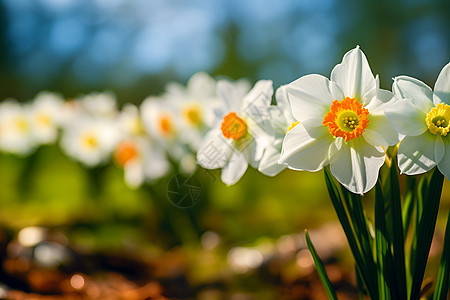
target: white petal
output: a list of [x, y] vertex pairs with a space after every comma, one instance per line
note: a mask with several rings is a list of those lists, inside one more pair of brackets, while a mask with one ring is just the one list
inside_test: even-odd
[[374, 94], [373, 98], [371, 98], [369, 103], [365, 106], [369, 111], [369, 113], [373, 113], [382, 112], [387, 109], [389, 108], [396, 103], [400, 101], [400, 99], [396, 97], [395, 96], [392, 92], [386, 90], [380, 89], [377, 90], [372, 93]]
[[276, 91], [276, 102], [277, 106], [284, 107], [289, 106], [288, 97], [287, 99], [286, 85], [281, 85]]
[[444, 140], [445, 151], [444, 156], [443, 156], [441, 161], [438, 164], [438, 168], [443, 175], [448, 179], [446, 180], [450, 180], [450, 140], [448, 136], [442, 140]]
[[236, 183], [244, 174], [248, 166], [248, 164], [243, 154], [236, 151], [234, 151], [230, 159], [227, 164], [223, 167], [221, 177], [222, 181], [227, 185], [232, 185]]
[[385, 153], [381, 147], [374, 147], [365, 142], [363, 139], [354, 139], [347, 143], [343, 142], [341, 138], [330, 146], [330, 168], [333, 175], [336, 179], [350, 191], [357, 194], [362, 194], [368, 192], [375, 184], [377, 180], [380, 167], [382, 166], [385, 160]]
[[241, 90], [237, 89], [234, 84], [226, 80], [221, 80], [217, 82], [217, 93], [224, 103], [226, 107], [225, 111], [230, 111], [239, 112], [242, 104], [242, 100], [244, 95]]
[[360, 50], [358, 45], [355, 49], [351, 50], [345, 54], [342, 62], [334, 67], [331, 74], [331, 81], [338, 83], [346, 97], [350, 97], [358, 99], [361, 102], [363, 96], [370, 91], [376, 89], [376, 82], [364, 53]]
[[245, 140], [239, 141], [239, 147], [238, 145], [239, 150], [246, 159], [247, 162], [251, 164], [252, 167], [257, 168], [262, 157], [264, 150], [269, 144], [269, 140], [264, 137], [256, 136]]
[[146, 151], [150, 151], [146, 154], [145, 161], [144, 171], [145, 173], [145, 177], [151, 182], [163, 177], [169, 172], [171, 167], [165, 152], [161, 149], [154, 147], [150, 147], [153, 148]]
[[387, 117], [383, 114], [369, 114], [369, 120], [368, 127], [364, 130], [363, 136], [367, 142], [373, 146], [383, 146], [394, 145], [399, 142], [399, 136], [390, 123]]
[[231, 139], [226, 139], [221, 132], [220, 128], [214, 128], [216, 129], [211, 129], [203, 139], [197, 153], [197, 160], [198, 164], [204, 168], [208, 169], [212, 169], [221, 168], [225, 166], [229, 159], [232, 152], [234, 151], [232, 141]]
[[262, 158], [259, 165], [258, 170], [265, 175], [270, 176], [274, 176], [281, 172], [281, 171], [285, 169], [285, 166], [277, 163], [280, 158], [281, 152], [282, 140], [279, 140], [272, 145], [268, 146], [265, 150]]
[[260, 80], [255, 83], [254, 87], [244, 96], [243, 105], [244, 111], [245, 113], [245, 108], [251, 105], [255, 106], [260, 105], [265, 107], [270, 106], [272, 98], [273, 92], [273, 82], [270, 80]]
[[139, 160], [135, 160], [126, 164], [124, 170], [124, 178], [127, 185], [131, 188], [136, 188], [140, 186], [144, 181], [144, 171], [142, 166]]
[[442, 159], [445, 153], [445, 146], [442, 138], [441, 135], [437, 134], [436, 137], [435, 149], [434, 151], [435, 159], [436, 163], [439, 163]]
[[419, 136], [408, 136], [404, 138], [400, 145], [398, 152], [398, 165], [401, 172], [410, 175], [414, 175], [424, 173], [433, 168], [437, 163], [435, 156], [436, 136], [427, 131], [425, 133]]
[[271, 107], [271, 103], [273, 91], [272, 81], [268, 80], [261, 80], [256, 83], [254, 87], [244, 98], [243, 106], [241, 112], [241, 116], [246, 120], [249, 127], [249, 131], [253, 134], [260, 135], [264, 135], [266, 131], [271, 128], [271, 124], [269, 112], [269, 108]]
[[401, 99], [406, 99], [410, 100], [413, 104], [425, 113], [428, 113], [434, 105], [433, 104], [433, 94], [431, 88], [421, 81], [417, 79], [407, 76], [401, 76], [394, 78], [392, 89], [395, 95]]
[[216, 83], [214, 79], [208, 74], [204, 72], [198, 72], [193, 74], [189, 80], [187, 84], [187, 89], [189, 90], [189, 94], [194, 97], [203, 98], [207, 98], [215, 95], [216, 89]]
[[448, 63], [441, 71], [439, 75], [435, 84], [434, 90], [433, 101], [436, 106], [439, 103], [443, 102], [449, 105], [450, 105], [450, 63]]
[[404, 99], [399, 101], [393, 105], [389, 108], [384, 111], [391, 124], [396, 131], [401, 134], [409, 136], [417, 136], [423, 133], [427, 130], [426, 122], [425, 121], [426, 115], [423, 111], [419, 109], [408, 100]]
[[286, 84], [278, 88], [276, 92], [276, 99], [277, 105], [283, 113], [285, 121], [284, 123], [289, 124], [295, 122], [295, 118], [292, 114], [292, 110], [288, 100], [286, 88]]
[[317, 74], [313, 74], [304, 76], [289, 84], [286, 88], [288, 99], [292, 109], [292, 114], [299, 122], [314, 117], [322, 117], [329, 111], [332, 100], [341, 100], [344, 98], [342, 93], [339, 89], [336, 84], [335, 84], [325, 77]]
[[300, 123], [288, 132], [284, 139], [279, 163], [284, 164], [290, 168], [296, 170], [300, 170], [317, 171], [323, 168], [328, 162], [328, 150], [330, 145], [333, 141], [333, 137], [324, 126], [320, 127], [307, 128], [301, 123]]

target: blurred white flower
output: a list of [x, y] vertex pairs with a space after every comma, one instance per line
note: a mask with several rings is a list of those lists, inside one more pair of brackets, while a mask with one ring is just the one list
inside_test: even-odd
[[120, 141], [114, 152], [114, 157], [117, 164], [124, 169], [125, 181], [129, 187], [135, 188], [146, 182], [152, 182], [166, 175], [170, 170], [170, 164], [164, 151], [157, 145], [145, 134], [138, 109], [135, 105], [128, 104], [123, 107], [118, 119], [120, 135]]
[[170, 164], [165, 153], [162, 149], [151, 144], [150, 140], [148, 138], [140, 137], [134, 137], [133, 139], [123, 140], [119, 143], [114, 153], [115, 160], [118, 165], [124, 169], [124, 175], [126, 184], [132, 188], [138, 187], [145, 182], [152, 182], [161, 178], [168, 174], [170, 170]]
[[141, 136], [146, 135], [145, 129], [144, 129], [139, 110], [137, 106], [130, 103], [126, 103], [122, 108], [120, 112], [118, 117], [119, 129], [124, 137], [135, 136]]
[[27, 113], [21, 105], [15, 100], [10, 99], [0, 103], [0, 150], [2, 151], [20, 155], [25, 155], [30, 153], [36, 147], [32, 137], [30, 119]]
[[180, 117], [177, 113], [176, 108], [173, 103], [166, 98], [151, 96], [145, 99], [141, 105], [140, 109], [141, 113], [141, 118], [145, 129], [149, 136], [155, 140], [162, 148], [166, 150], [168, 154], [178, 161], [187, 150], [185, 148], [180, 140], [180, 134], [181, 122]]
[[298, 123], [292, 115], [292, 111], [287, 99], [286, 90], [286, 86], [280, 86], [276, 92], [276, 105], [270, 105], [266, 107], [261, 107], [260, 110], [268, 115], [269, 122], [262, 122], [261, 125], [268, 134], [272, 136], [273, 140], [269, 143], [265, 149], [258, 168], [260, 172], [268, 176], [275, 176], [286, 168], [284, 165], [278, 163], [281, 153], [283, 140], [287, 132]]
[[58, 129], [62, 121], [62, 116], [61, 112], [63, 107], [64, 100], [61, 96], [55, 93], [47, 92], [40, 92], [35, 98], [31, 104], [26, 106], [29, 114], [31, 124], [30, 127], [33, 138], [38, 144], [48, 144], [53, 143], [56, 141], [58, 134]]
[[213, 110], [220, 104], [219, 99], [216, 93], [216, 81], [206, 73], [202, 72], [198, 72], [191, 77], [187, 83], [186, 87], [178, 83], [169, 83], [166, 87], [166, 92], [165, 97], [175, 108], [180, 120], [180, 138], [195, 151], [197, 150], [201, 139], [206, 132], [210, 129], [214, 120]]
[[114, 150], [119, 140], [120, 135], [115, 123], [107, 119], [95, 118], [95, 119], [89, 116], [79, 116], [76, 121], [70, 124], [72, 125], [66, 126], [61, 139], [61, 146], [67, 155], [79, 161], [90, 168], [101, 164], [107, 161]]
[[112, 92], [106, 91], [104, 92], [92, 92], [77, 99], [80, 102], [81, 108], [83, 111], [95, 117], [115, 117], [118, 112], [117, 105], [117, 101], [115, 96]]
[[269, 137], [260, 125], [262, 122], [267, 121], [258, 111], [254, 112], [253, 108], [258, 107], [267, 107], [270, 103], [273, 92], [272, 81], [266, 80], [262, 80], [256, 83], [253, 89], [247, 93], [244, 89], [230, 82], [222, 80], [218, 82], [217, 91], [223, 103], [221, 108], [216, 113], [216, 118], [215, 125], [203, 138], [197, 154], [197, 158], [198, 164], [207, 169], [211, 169], [222, 168], [221, 180], [228, 185], [234, 184], [242, 177], [250, 163], [253, 167], [257, 168], [265, 148], [269, 142]]

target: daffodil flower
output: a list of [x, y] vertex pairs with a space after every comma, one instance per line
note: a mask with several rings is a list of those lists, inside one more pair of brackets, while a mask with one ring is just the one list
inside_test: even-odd
[[181, 141], [180, 136], [180, 128], [182, 127], [181, 118], [177, 112], [176, 106], [164, 96], [157, 97], [155, 96], [150, 96], [145, 99], [141, 105], [140, 109], [142, 122], [145, 130], [151, 138], [155, 140], [174, 160], [178, 161], [188, 150]]
[[270, 105], [258, 109], [265, 109], [268, 118], [268, 122], [264, 122], [260, 125], [264, 127], [263, 128], [273, 139], [266, 147], [258, 167], [258, 171], [268, 176], [274, 176], [278, 174], [286, 168], [286, 166], [278, 163], [281, 153], [283, 140], [287, 132], [294, 126], [298, 124], [298, 123], [292, 115], [292, 111], [286, 96], [286, 86], [280, 86], [276, 92], [276, 105]]
[[90, 116], [85, 115], [78, 118], [77, 122], [73, 122], [70, 126], [66, 126], [60, 141], [62, 150], [70, 157], [82, 163], [88, 167], [94, 167], [107, 162], [115, 148], [119, 140], [118, 127], [108, 119], [95, 119]]
[[328, 165], [334, 177], [351, 192], [359, 194], [367, 193], [375, 184], [378, 176], [378, 172], [385, 160], [385, 152], [383, 148], [398, 143], [400, 137], [390, 124], [383, 111], [397, 100], [391, 92], [379, 88], [378, 77], [374, 78], [364, 53], [357, 47], [345, 54], [341, 64], [336, 65], [331, 74], [331, 80], [323, 76], [314, 74], [304, 76], [287, 85], [287, 93], [293, 115], [298, 123], [287, 133], [283, 143], [282, 153], [279, 162], [294, 170], [318, 171]]
[[420, 174], [428, 171], [432, 168], [436, 166], [443, 175], [450, 180], [450, 66], [450, 62], [442, 70], [439, 75], [435, 84], [434, 91], [420, 80], [406, 76], [399, 76], [394, 79], [393, 88], [393, 92], [401, 100], [385, 112], [394, 128], [401, 134], [405, 136], [400, 145], [398, 151], [398, 165], [401, 172], [410, 175]]
[[122, 109], [117, 121], [119, 126], [120, 140], [114, 152], [114, 157], [116, 164], [124, 170], [124, 175], [125, 183], [131, 188], [136, 188], [140, 186], [145, 182], [153, 182], [167, 175], [170, 170], [170, 164], [167, 158], [165, 151], [150, 138], [146, 133], [140, 118], [140, 114], [138, 108], [132, 104], [126, 104]]
[[26, 155], [35, 150], [36, 144], [32, 135], [30, 118], [27, 110], [19, 103], [16, 100], [8, 99], [0, 104], [0, 151], [20, 155]]
[[221, 180], [228, 185], [233, 185], [241, 178], [247, 169], [249, 164], [256, 168], [268, 143], [268, 139], [267, 135], [259, 125], [259, 119], [255, 112], [251, 108], [260, 103], [266, 106], [270, 105], [271, 99], [273, 92], [272, 81], [266, 80], [262, 80], [256, 83], [253, 89], [247, 93], [247, 88], [240, 84], [234, 84], [224, 80], [220, 80], [217, 85], [217, 91], [223, 102], [222, 108], [216, 111], [216, 119], [215, 124], [203, 139], [197, 153], [197, 161], [199, 165], [207, 169], [222, 169]]
[[196, 152], [199, 146], [201, 139], [211, 127], [214, 120], [213, 110], [219, 103], [219, 98], [216, 92], [216, 80], [204, 72], [198, 72], [191, 76], [186, 85], [186, 86], [173, 82], [166, 85], [166, 92], [164, 96], [171, 104], [175, 108], [180, 120], [180, 139], [194, 151]]
[[29, 113], [31, 126], [30, 127], [33, 138], [37, 144], [50, 144], [55, 142], [58, 136], [58, 130], [60, 125], [61, 127], [63, 120], [63, 116], [61, 113], [63, 106], [64, 100], [61, 95], [49, 92], [41, 92], [36, 96], [31, 104], [25, 107], [27, 108]]
[[145, 182], [153, 182], [167, 175], [170, 170], [170, 164], [164, 151], [155, 145], [153, 145], [149, 139], [142, 136], [135, 136], [128, 139], [123, 139], [117, 146], [114, 152], [114, 157], [116, 164], [124, 169], [124, 175], [125, 183], [131, 188], [136, 188], [140, 186]]

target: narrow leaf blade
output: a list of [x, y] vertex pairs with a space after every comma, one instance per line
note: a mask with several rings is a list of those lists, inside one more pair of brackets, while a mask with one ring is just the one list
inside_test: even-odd
[[433, 296], [433, 300], [443, 300], [447, 299], [447, 295], [449, 290], [450, 272], [450, 210], [447, 219], [447, 223], [445, 231], [444, 245], [443, 248], [442, 255], [438, 271], [437, 280], [435, 290]]
[[442, 189], [444, 177], [437, 168], [435, 168], [428, 187], [426, 197], [424, 200], [424, 204], [422, 213], [417, 234], [416, 257], [413, 257], [414, 261], [414, 266], [412, 283], [410, 297], [412, 299], [419, 299], [421, 286], [425, 270], [431, 244], [434, 233]]
[[309, 234], [307, 230], [305, 230], [305, 235], [308, 248], [313, 258], [314, 263], [320, 279], [322, 283], [329, 298], [330, 299], [334, 299], [338, 300], [334, 289], [326, 273], [325, 267], [324, 267], [323, 263], [317, 254], [317, 253], [311, 241]]
[[392, 275], [391, 270], [392, 264], [388, 235], [385, 218], [385, 202], [380, 184], [378, 181], [376, 185], [375, 214], [375, 233], [376, 247], [377, 267], [379, 298], [381, 300], [387, 300], [391, 299], [391, 291], [390, 287], [393, 286], [391, 279]]

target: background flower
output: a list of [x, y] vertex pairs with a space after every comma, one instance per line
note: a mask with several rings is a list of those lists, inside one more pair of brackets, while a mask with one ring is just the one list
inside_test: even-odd
[[448, 133], [450, 129], [450, 64], [447, 64], [441, 71], [435, 83], [434, 91], [423, 82], [414, 78], [406, 76], [399, 76], [394, 79], [393, 90], [396, 96], [403, 99], [385, 112], [393, 127], [401, 134], [405, 136], [399, 147], [398, 154], [398, 165], [402, 173], [409, 175], [414, 175], [424, 173], [437, 166], [441, 173], [450, 179], [450, 142]]
[[217, 118], [213, 127], [206, 135], [202, 141], [197, 153], [197, 160], [199, 165], [207, 169], [222, 169], [222, 181], [228, 185], [235, 184], [244, 174], [249, 164], [256, 168], [269, 141], [266, 134], [258, 124], [262, 121], [251, 116], [252, 112], [251, 108], [255, 103], [264, 103], [265, 106], [270, 105], [271, 99], [273, 92], [272, 81], [266, 80], [258, 81], [253, 88], [246, 94], [246, 87], [239, 83], [235, 84], [223, 80], [218, 82], [217, 87], [217, 91], [223, 102], [217, 113]]
[[270, 104], [266, 106], [261, 105], [255, 108], [261, 112], [259, 113], [268, 119], [263, 122], [259, 123], [263, 130], [271, 136], [271, 141], [265, 149], [258, 167], [258, 170], [265, 175], [270, 176], [275, 176], [283, 170], [285, 169], [285, 165], [278, 163], [281, 153], [283, 140], [287, 132], [294, 127], [298, 123], [292, 115], [292, 111], [286, 95], [286, 86], [282, 86], [276, 90], [276, 105], [272, 105]]
[[61, 95], [49, 92], [40, 92], [34, 99], [32, 103], [26, 108], [30, 117], [30, 127], [33, 137], [37, 144], [48, 144], [56, 142], [58, 135], [58, 131], [62, 123], [64, 116], [61, 112], [63, 109], [63, 102], [64, 100]]
[[0, 150], [2, 151], [20, 155], [26, 155], [35, 149], [35, 142], [33, 138], [29, 116], [26, 110], [15, 100], [10, 99], [0, 103]]

